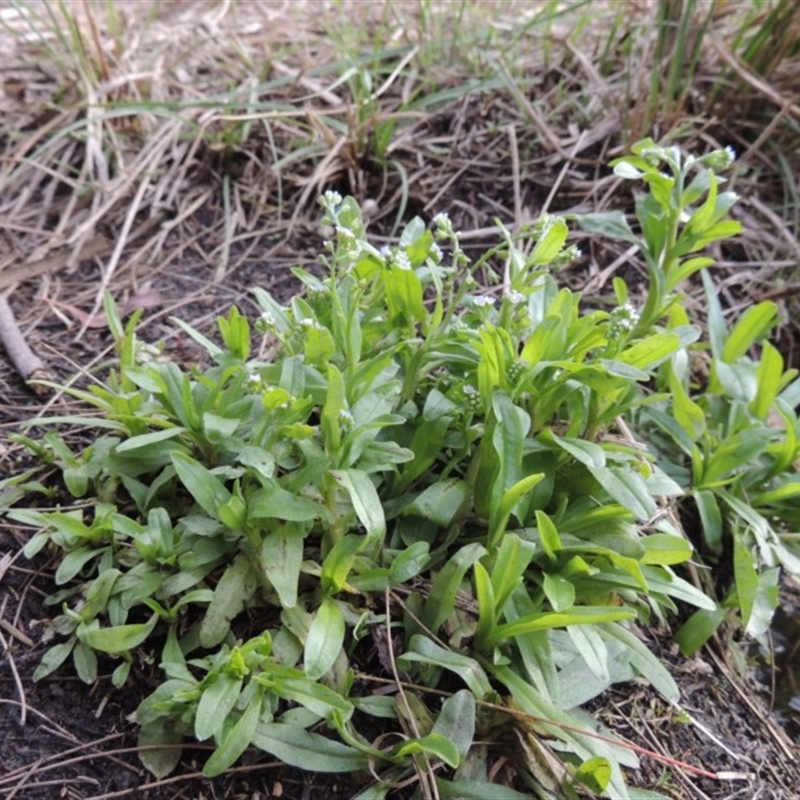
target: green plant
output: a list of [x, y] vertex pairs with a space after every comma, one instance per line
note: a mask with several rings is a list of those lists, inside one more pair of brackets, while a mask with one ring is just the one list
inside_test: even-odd
[[[685, 652], [693, 652], [710, 637], [732, 608], [738, 610], [745, 632], [758, 637], [767, 631], [778, 603], [779, 566], [800, 575], [800, 561], [788, 543], [794, 538], [784, 527], [797, 519], [793, 507], [800, 489], [793, 466], [798, 456], [796, 408], [800, 395], [797, 369], [785, 370], [782, 355], [765, 339], [778, 323], [778, 307], [770, 301], [751, 306], [729, 330], [711, 278], [703, 272], [707, 310], [707, 340], [682, 347], [660, 369], [655, 388], [664, 394], [635, 410], [632, 419], [638, 434], [647, 440], [659, 463], [693, 500], [702, 536], [698, 543], [707, 562], [731, 565], [731, 588], [708, 581], [705, 588], [713, 595], [724, 593], [721, 607], [696, 612], [677, 636]], [[587, 229], [638, 244], [648, 266], [648, 294], [634, 332], [654, 331], [657, 322], [666, 322], [665, 332], [684, 330], [690, 321], [675, 290], [691, 275], [713, 264], [713, 259], [695, 254], [711, 243], [730, 237], [742, 229], [739, 222], [726, 218], [737, 198], [733, 192], [719, 192], [717, 170], [725, 170], [734, 159], [729, 147], [698, 159], [683, 155], [677, 146], [660, 147], [648, 139], [633, 146], [633, 155], [616, 160], [614, 169], [621, 177], [645, 181], [650, 191], [635, 201], [641, 235], [634, 234], [623, 215], [615, 213], [588, 215], [579, 221]], [[627, 288], [618, 280], [616, 286], [619, 301], [627, 300]]]
[[[694, 484], [675, 459], [686, 439], [681, 367], [702, 333], [682, 311], [673, 290], [698, 264], [682, 258], [733, 228], [719, 228], [730, 204], [717, 193], [710, 155], [687, 188], [682, 178], [696, 163], [646, 142], [623, 164], [648, 181], [651, 194], [637, 205], [651, 277], [650, 295], [638, 319], [618, 281], [619, 307], [609, 313], [582, 309], [578, 295], [557, 285], [552, 270], [575, 257], [564, 219], [548, 215], [515, 238], [502, 228], [503, 243], [470, 264], [447, 217], [410, 221], [396, 244], [379, 251], [369, 242], [357, 202], [329, 191], [321, 201], [334, 239], [326, 245], [325, 278], [295, 269], [306, 290], [285, 305], [255, 288], [262, 314], [254, 328], [236, 308], [218, 322], [222, 345], [178, 321], [205, 350], [212, 365], [187, 371], [136, 339], [136, 315], [124, 327], [109, 297], [105, 306], [117, 347], [118, 367], [104, 383], [71, 393], [99, 409], [105, 434], [78, 455], [52, 434], [48, 457], [60, 467], [75, 507], [11, 512], [12, 518], [39, 527], [25, 551], [30, 557], [47, 546], [60, 552], [56, 592], [47, 602], [62, 609], [48, 635], [65, 637], [45, 653], [36, 677], [49, 675], [71, 657], [83, 681], [97, 679], [96, 652], [115, 658], [114, 685], [124, 685], [134, 658], [150, 665], [161, 683], [137, 710], [143, 744], [214, 740], [205, 774], [220, 774], [252, 744], [292, 764], [317, 771], [371, 771], [378, 780], [361, 797], [384, 797], [391, 786], [415, 774], [424, 796], [518, 796], [487, 781], [495, 747], [513, 745], [519, 785], [547, 793], [590, 791], [620, 798], [629, 796], [622, 769], [638, 762], [624, 743], [589, 732], [578, 708], [612, 684], [643, 675], [670, 701], [679, 693], [668, 671], [635, 633], [635, 624], [663, 618], [680, 600], [715, 615], [717, 603], [674, 571], [694, 550], [662, 504], [714, 488], [713, 460], [729, 443], [713, 439], [691, 459], [711, 458]], [[763, 487], [787, 473], [789, 445], [772, 439], [772, 472], [759, 483], [771, 503], [791, 494]], [[177, 748], [142, 750], [142, 761], [158, 776], [173, 770], [181, 753]], [[584, 218], [589, 228], [634, 237], [623, 217]], [[769, 326], [763, 321], [725, 345], [737, 359]], [[785, 381], [749, 401], [760, 420]], [[648, 451], [626, 434], [625, 418], [654, 443]], [[473, 277], [479, 269], [495, 278], [499, 291], [481, 289]], [[681, 174], [657, 179], [656, 155]], [[253, 333], [273, 358], [252, 357]], [[82, 418], [54, 418], [34, 424], [85, 423]], [[680, 219], [707, 192], [688, 224]], [[717, 347], [719, 322], [712, 319], [712, 346]], [[767, 366], [756, 377], [773, 387]]]

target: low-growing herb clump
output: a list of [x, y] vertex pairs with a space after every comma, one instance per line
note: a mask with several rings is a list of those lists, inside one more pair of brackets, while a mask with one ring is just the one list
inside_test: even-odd
[[[210, 368], [184, 369], [136, 339], [136, 314], [124, 327], [110, 299], [106, 309], [117, 345], [118, 366], [103, 384], [72, 393], [102, 411], [96, 443], [76, 454], [54, 432], [28, 445], [59, 469], [76, 505], [49, 511], [16, 509], [10, 516], [39, 529], [25, 550], [30, 557], [46, 547], [59, 552], [50, 647], [36, 672], [41, 679], [70, 659], [84, 682], [96, 681], [98, 652], [116, 660], [112, 683], [121, 688], [139, 661], [161, 682], [137, 709], [141, 744], [214, 742], [204, 772], [223, 773], [251, 745], [304, 770], [357, 773], [363, 799], [385, 797], [397, 786], [417, 779], [422, 796], [500, 798], [581, 791], [628, 798], [624, 769], [636, 767], [637, 755], [579, 710], [613, 683], [643, 677], [671, 702], [679, 699], [676, 684], [639, 632], [685, 603], [697, 608], [679, 634], [686, 651], [701, 646], [723, 619], [740, 619], [748, 634], [763, 635], [776, 605], [778, 567], [800, 568], [776, 521], [795, 519], [798, 381], [765, 338], [777, 321], [774, 304], [751, 308], [729, 331], [709, 281], [707, 324], [690, 319], [677, 292], [684, 280], [713, 262], [699, 251], [740, 229], [727, 215], [736, 199], [714, 174], [731, 160], [724, 150], [696, 160], [645, 140], [615, 166], [621, 176], [644, 180], [648, 191], [637, 200], [638, 234], [620, 214], [587, 215], [578, 221], [587, 230], [636, 242], [650, 267], [645, 303], [636, 311], [620, 278], [612, 311], [585, 309], [578, 294], [557, 285], [556, 269], [576, 256], [565, 219], [549, 215], [522, 232], [470, 264], [447, 217], [410, 221], [396, 245], [378, 251], [369, 241], [357, 202], [330, 192], [321, 200], [333, 240], [326, 245], [324, 278], [296, 269], [306, 291], [285, 306], [257, 287], [262, 314], [253, 326], [236, 308], [219, 320], [220, 346], [183, 322], [177, 323], [208, 353]], [[696, 547], [706, 563], [733, 562], [731, 586], [696, 584], [677, 572]], [[176, 767], [181, 748], [142, 749], [141, 759], [156, 776]], [[491, 784], [492, 763], [512, 755], [515, 787]], [[697, 509], [702, 534], [689, 540], [678, 520], [681, 506]], [[253, 327], [261, 337], [259, 353], [252, 353]], [[85, 419], [36, 419], [38, 425]], [[708, 378], [693, 368], [702, 359]]]

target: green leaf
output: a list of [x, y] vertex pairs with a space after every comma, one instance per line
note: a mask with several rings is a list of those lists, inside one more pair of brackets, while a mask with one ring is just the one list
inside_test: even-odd
[[273, 453], [263, 447], [248, 445], [241, 449], [237, 454], [237, 459], [239, 463], [255, 471], [260, 477], [268, 479], [274, 477], [275, 467], [275, 458]]
[[305, 646], [304, 665], [306, 676], [311, 680], [317, 680], [325, 675], [333, 666], [341, 650], [344, 639], [346, 626], [344, 616], [336, 603], [330, 598], [324, 597], [308, 632]]
[[654, 688], [668, 700], [677, 701], [680, 694], [678, 687], [671, 675], [661, 662], [647, 647], [641, 640], [630, 631], [620, 625], [604, 625], [603, 629], [607, 636], [617, 639], [624, 647], [624, 654], [626, 659], [637, 672], [650, 681]]
[[340, 773], [366, 771], [369, 765], [366, 755], [349, 746], [290, 724], [260, 722], [252, 739], [253, 744], [291, 766], [297, 767], [308, 772]]
[[634, 244], [640, 244], [639, 240], [630, 228], [626, 215], [620, 211], [613, 211], [609, 212], [600, 212], [577, 215], [576, 219], [580, 227], [585, 231], [612, 239], [622, 240]]
[[747, 309], [727, 336], [721, 356], [723, 361], [732, 364], [745, 355], [755, 342], [766, 336], [775, 323], [778, 307], [774, 302], [765, 301]]
[[550, 439], [560, 448], [571, 455], [578, 461], [591, 469], [598, 467], [604, 467], [606, 464], [606, 454], [602, 447], [596, 443], [581, 439], [566, 437], [558, 437], [552, 431], [548, 431], [540, 435], [543, 440]]
[[296, 523], [287, 522], [276, 526], [265, 535], [261, 547], [261, 564], [270, 583], [277, 593], [282, 607], [289, 608], [296, 606], [303, 554], [303, 549], [306, 527]]
[[642, 564], [653, 564], [670, 565], [682, 563], [692, 557], [692, 548], [688, 541], [681, 537], [669, 534], [657, 533], [644, 537], [641, 541], [645, 548], [645, 552], [641, 559]]
[[435, 577], [432, 584], [429, 596], [422, 613], [422, 622], [430, 631], [437, 632], [445, 620], [454, 611], [456, 594], [466, 573], [474, 563], [486, 553], [485, 547], [477, 543], [472, 543], [459, 549], [448, 561]]
[[102, 555], [109, 548], [81, 547], [66, 553], [63, 557], [55, 573], [55, 583], [60, 586], [70, 581], [79, 574], [85, 565]]
[[238, 418], [231, 418], [225, 417], [209, 412], [205, 412], [202, 417], [203, 421], [203, 429], [210, 442], [217, 444], [224, 444], [233, 437], [236, 431], [243, 421]]
[[675, 419], [690, 439], [694, 441], [700, 440], [706, 429], [706, 416], [702, 408], [691, 399], [686, 392], [682, 382], [677, 375], [674, 369], [670, 365], [669, 372], [669, 383], [672, 396], [672, 409]]
[[757, 368], [757, 390], [756, 395], [750, 405], [751, 412], [762, 421], [766, 420], [770, 410], [781, 388], [782, 379], [784, 374], [784, 363], [780, 352], [768, 342], [762, 344], [761, 358]]
[[479, 615], [476, 635], [479, 645], [483, 642], [495, 623], [497, 613], [492, 585], [491, 581], [487, 572], [480, 562], [476, 562], [473, 566], [475, 585], [475, 591], [478, 603]]
[[346, 582], [356, 556], [364, 543], [362, 538], [353, 534], [347, 534], [335, 544], [325, 558], [322, 565], [321, 580], [323, 591], [327, 594], [335, 594], [342, 590]]
[[640, 520], [648, 519], [655, 515], [657, 509], [656, 504], [648, 489], [643, 477], [636, 471], [630, 468], [613, 467], [594, 468], [592, 474], [613, 499], [628, 509]]
[[565, 611], [573, 606], [575, 599], [575, 588], [572, 582], [557, 574], [551, 574], [545, 573], [543, 581], [543, 590], [554, 611], [559, 612]]
[[223, 574], [214, 590], [214, 598], [207, 610], [201, 625], [199, 634], [201, 646], [211, 648], [221, 643], [230, 630], [230, 623], [242, 610], [258, 588], [258, 579], [250, 559], [244, 554], [240, 554]]
[[250, 744], [255, 733], [261, 714], [262, 694], [260, 690], [255, 692], [244, 712], [233, 727], [229, 730], [220, 746], [213, 752], [203, 768], [203, 774], [208, 777], [214, 777], [221, 774], [231, 766], [244, 752]]
[[669, 291], [673, 290], [690, 277], [701, 269], [713, 265], [715, 262], [713, 258], [705, 257], [694, 257], [683, 262], [673, 269], [667, 277], [666, 289]]
[[578, 606], [564, 612], [554, 612], [536, 613], [524, 616], [515, 621], [496, 626], [488, 638], [488, 645], [493, 646], [513, 637], [530, 632], [581, 624], [595, 624], [635, 618], [637, 614], [632, 610], [615, 606]]
[[608, 649], [599, 628], [589, 625], [576, 625], [566, 627], [568, 635], [582, 658], [593, 675], [602, 683], [608, 683], [611, 679], [610, 674]]
[[611, 779], [612, 773], [611, 763], [605, 758], [595, 756], [583, 762], [578, 768], [575, 773], [576, 779], [586, 786], [593, 792], [600, 793], [605, 791]]
[[[73, 660], [77, 674], [81, 681], [89, 685], [95, 684], [97, 677], [97, 658], [94, 650], [82, 641], [78, 640], [73, 651]], [[81, 631], [79, 626], [78, 633], [79, 640]]]
[[171, 317], [170, 320], [179, 327], [204, 349], [215, 360], [225, 352], [217, 345], [193, 327], [179, 318]]
[[354, 509], [359, 520], [366, 530], [367, 534], [367, 539], [364, 546], [366, 550], [380, 547], [386, 533], [386, 523], [380, 498], [368, 473], [358, 469], [332, 470], [331, 475], [348, 493]]
[[71, 654], [76, 643], [76, 639], [72, 638], [69, 640], [56, 645], [48, 649], [44, 654], [40, 662], [33, 673], [33, 680], [36, 682], [47, 676], [59, 668]]
[[736, 531], [733, 536], [734, 544], [734, 573], [738, 600], [746, 633], [755, 637], [763, 635], [770, 627], [775, 610], [779, 603], [779, 568], [759, 570], [754, 553], [745, 541], [746, 534]]
[[304, 497], [295, 494], [281, 487], [276, 481], [272, 480], [268, 484], [252, 493], [247, 499], [248, 513], [248, 523], [265, 519], [276, 519], [293, 522], [310, 522], [327, 515], [326, 510], [321, 504]]
[[110, 654], [123, 654], [143, 643], [153, 631], [158, 620], [158, 614], [153, 614], [147, 623], [130, 624], [103, 628], [85, 625], [79, 625], [76, 632], [78, 639], [88, 646], [98, 651]]
[[722, 546], [722, 515], [715, 494], [709, 490], [695, 490], [693, 494], [700, 518], [705, 541], [713, 552], [719, 552]]
[[143, 765], [159, 780], [169, 775], [177, 766], [180, 761], [182, 754], [183, 733], [167, 720], [157, 719], [141, 726], [138, 737], [139, 758]]
[[325, 444], [326, 453], [334, 463], [338, 463], [341, 447], [340, 414], [347, 409], [346, 395], [343, 377], [335, 365], [329, 363], [327, 372], [328, 384], [325, 402], [321, 415], [321, 427]]
[[404, 515], [415, 515], [431, 521], [443, 528], [449, 526], [469, 495], [469, 483], [462, 479], [447, 479], [434, 483], [418, 495], [403, 511]]
[[440, 735], [454, 744], [462, 760], [466, 758], [472, 746], [475, 732], [476, 716], [476, 702], [473, 693], [466, 689], [462, 689], [446, 699], [432, 729], [432, 733]]
[[500, 500], [494, 520], [490, 525], [489, 543], [490, 547], [495, 547], [505, 532], [511, 513], [522, 498], [536, 487], [545, 477], [545, 473], [536, 473], [522, 478], [505, 491]]
[[171, 459], [180, 480], [201, 508], [212, 517], [218, 518], [218, 511], [220, 506], [229, 502], [232, 495], [219, 479], [204, 466], [184, 453], [172, 452]]
[[453, 768], [459, 767], [460, 755], [458, 750], [452, 742], [440, 734], [432, 733], [418, 739], [411, 739], [393, 749], [392, 755], [399, 757], [426, 753], [440, 759]]
[[712, 610], [701, 609], [692, 614], [676, 633], [674, 639], [679, 646], [681, 654], [688, 657], [698, 651], [715, 633], [728, 614], [723, 607], [717, 607]]
[[420, 574], [431, 561], [430, 546], [427, 542], [419, 541], [400, 551], [391, 564], [390, 569], [391, 583], [396, 584], [405, 583]]
[[492, 567], [491, 572], [492, 589], [497, 613], [501, 612], [514, 591], [521, 582], [523, 575], [535, 553], [535, 545], [531, 542], [523, 541], [516, 534], [510, 533], [504, 536]]
[[228, 715], [233, 708], [240, 694], [243, 682], [242, 677], [236, 677], [227, 672], [219, 672], [204, 688], [198, 704], [194, 724], [194, 732], [197, 739], [202, 742], [215, 735], [222, 730]]
[[381, 272], [386, 295], [389, 317], [392, 322], [403, 322], [410, 328], [414, 323], [423, 321], [426, 317], [426, 312], [424, 304], [422, 283], [418, 275], [411, 270], [393, 266]]
[[539, 540], [546, 555], [551, 562], [555, 561], [557, 554], [561, 552], [562, 548], [562, 541], [556, 526], [545, 512], [537, 509], [535, 513]]
[[484, 670], [477, 661], [463, 654], [454, 652], [438, 645], [424, 635], [416, 634], [410, 639], [409, 650], [398, 657], [398, 661], [406, 661], [426, 663], [441, 667], [450, 671], [461, 678], [478, 700], [482, 699], [492, 692], [492, 687]]
[[531, 795], [519, 792], [499, 783], [491, 783], [477, 780], [459, 779], [451, 781], [436, 775], [436, 782], [439, 793], [439, 797], [443, 800], [530, 800]]
[[185, 427], [176, 426], [162, 430], [131, 437], [116, 446], [115, 453], [119, 454], [149, 447], [156, 443], [171, 439], [187, 431]]
[[[280, 671], [275, 677], [267, 671], [261, 673], [258, 679], [274, 694], [289, 701], [303, 705], [318, 717], [330, 721], [337, 715], [339, 720], [345, 722], [351, 718], [354, 710], [353, 704], [331, 688], [304, 677], [282, 677]], [[299, 671], [291, 670], [301, 676]]]
[[638, 369], [645, 369], [657, 366], [675, 352], [681, 345], [680, 337], [672, 333], [660, 333], [651, 335], [630, 346], [616, 357], [618, 361]]
[[531, 266], [538, 266], [550, 264], [560, 253], [566, 240], [569, 230], [563, 218], [556, 216], [547, 216], [545, 224], [528, 262]]

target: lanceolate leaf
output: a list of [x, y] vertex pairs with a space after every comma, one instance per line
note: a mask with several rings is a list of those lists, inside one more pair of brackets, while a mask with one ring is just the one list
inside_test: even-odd
[[485, 548], [477, 543], [472, 543], [461, 548], [438, 573], [433, 582], [428, 600], [422, 614], [422, 623], [435, 633], [445, 620], [454, 611], [456, 594], [467, 571], [475, 562], [485, 554]]
[[155, 613], [147, 623], [141, 623], [103, 628], [91, 626], [79, 626], [77, 630], [77, 637], [87, 645], [98, 651], [113, 654], [120, 654], [128, 651], [144, 642], [153, 630], [159, 617]]
[[200, 741], [208, 739], [222, 729], [226, 719], [238, 699], [242, 686], [242, 678], [235, 677], [226, 672], [221, 672], [204, 689], [197, 707], [194, 730], [196, 738]]
[[220, 506], [229, 502], [231, 498], [231, 494], [221, 481], [204, 466], [189, 456], [175, 451], [172, 455], [172, 461], [180, 480], [201, 508], [209, 515], [216, 518]]
[[579, 606], [564, 612], [536, 613], [529, 616], [522, 617], [515, 621], [496, 626], [488, 637], [488, 644], [492, 645], [521, 634], [553, 628], [565, 627], [569, 625], [594, 624], [635, 618], [636, 614], [633, 610], [612, 606]]
[[244, 712], [225, 736], [223, 741], [204, 765], [203, 772], [207, 777], [213, 777], [221, 774], [230, 767], [249, 746], [255, 733], [261, 715], [262, 691], [257, 691], [250, 701]]
[[291, 608], [296, 604], [303, 553], [303, 544], [306, 531], [305, 527], [299, 523], [287, 522], [276, 526], [264, 536], [261, 549], [261, 562], [267, 577], [280, 598], [281, 605], [285, 608]]
[[367, 534], [367, 541], [365, 545], [367, 550], [380, 546], [386, 533], [386, 523], [380, 498], [370, 477], [365, 471], [354, 469], [332, 471], [333, 477], [348, 493], [354, 509], [359, 520], [366, 530]]
[[338, 773], [342, 772], [363, 771], [368, 768], [367, 756], [352, 747], [293, 725], [282, 723], [262, 723], [258, 725], [252, 740], [253, 744], [278, 758], [285, 763], [312, 772]]
[[327, 673], [332, 667], [338, 656], [343, 644], [345, 632], [345, 620], [336, 603], [331, 598], [325, 597], [322, 602], [311, 625], [306, 640], [304, 660], [306, 676], [312, 680], [317, 680]]
[[243, 554], [236, 558], [234, 562], [226, 569], [215, 588], [213, 601], [210, 603], [200, 627], [200, 642], [203, 647], [209, 648], [219, 644], [227, 635], [230, 628], [230, 621], [238, 615], [253, 595], [258, 585], [258, 580], [255, 570], [248, 557]]
[[416, 635], [411, 638], [410, 649], [399, 658], [403, 660], [427, 663], [443, 667], [453, 672], [463, 680], [478, 699], [482, 699], [493, 690], [485, 672], [476, 660], [463, 654], [454, 652], [438, 645], [423, 635]]

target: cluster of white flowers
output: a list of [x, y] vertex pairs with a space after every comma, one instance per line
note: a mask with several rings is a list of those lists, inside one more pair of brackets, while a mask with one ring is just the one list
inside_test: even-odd
[[312, 318], [303, 318], [298, 321], [298, 325], [305, 330], [325, 330], [325, 327]]
[[329, 190], [324, 193], [320, 203], [329, 210], [334, 211], [343, 202], [343, 198], [340, 193], [339, 193], [334, 190]]
[[494, 308], [495, 304], [494, 298], [486, 295], [478, 295], [470, 298], [471, 304], [473, 307], [481, 309]]
[[354, 418], [352, 414], [347, 410], [341, 410], [338, 415], [339, 424], [342, 429], [349, 430], [353, 428], [354, 424]]
[[701, 163], [705, 166], [711, 169], [720, 171], [727, 170], [736, 159], [736, 152], [730, 145], [724, 148], [713, 151], [700, 159]]
[[265, 386], [264, 382], [261, 376], [257, 374], [250, 374], [247, 379], [246, 384], [249, 389], [253, 391], [261, 391]]
[[380, 255], [385, 259], [387, 266], [394, 266], [402, 270], [412, 270], [411, 262], [407, 254], [403, 249], [395, 247], [383, 246], [380, 250]]
[[618, 337], [631, 331], [639, 321], [640, 316], [638, 311], [629, 303], [624, 303], [613, 310], [610, 314], [609, 338]]
[[483, 406], [479, 390], [471, 384], [463, 384], [462, 391], [465, 398], [465, 404], [468, 410], [475, 412], [481, 410]]
[[574, 245], [571, 245], [560, 252], [552, 261], [552, 268], [559, 269], [565, 267], [581, 258], [583, 254], [580, 248]]
[[275, 318], [270, 312], [264, 311], [256, 321], [255, 328], [258, 333], [265, 334], [271, 331], [275, 328]]
[[455, 235], [452, 222], [450, 219], [448, 214], [444, 212], [440, 212], [434, 216], [432, 222], [436, 230], [435, 237], [439, 240], [447, 239], [451, 238]]

